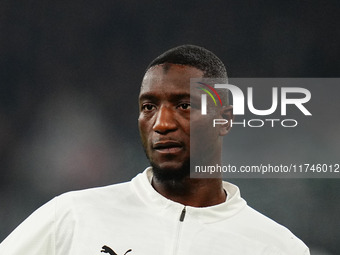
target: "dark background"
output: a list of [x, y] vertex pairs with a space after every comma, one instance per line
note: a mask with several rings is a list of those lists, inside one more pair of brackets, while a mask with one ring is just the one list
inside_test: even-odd
[[[66, 191], [115, 183], [129, 180], [148, 165], [139, 141], [137, 122], [138, 111], [137, 100], [140, 83], [145, 68], [152, 59], [167, 49], [185, 43], [196, 44], [210, 49], [224, 61], [230, 77], [339, 77], [339, 21], [340, 5], [338, 1], [113, 1], [104, 0], [90, 1], [60, 1], [0, 0], [0, 241], [4, 238], [35, 209], [56, 195]], [[250, 205], [289, 228], [309, 246], [314, 254], [340, 254], [339, 234], [340, 224], [337, 217], [340, 213], [340, 179], [243, 179], [232, 181], [240, 186], [242, 194]], [[338, 113], [331, 117], [331, 123], [320, 123], [320, 134], [326, 124], [333, 130], [314, 153], [327, 156], [328, 143], [339, 145], [339, 118]], [[324, 110], [328, 106], [340, 108], [335, 96], [329, 100], [317, 101], [317, 95], [312, 94], [312, 100]], [[246, 144], [251, 134], [234, 138], [235, 142]], [[261, 154], [261, 144], [257, 144], [255, 156], [249, 153], [248, 160]], [[303, 130], [289, 134], [298, 140]], [[335, 87], [333, 95], [339, 95], [339, 88]], [[264, 155], [270, 149], [262, 147]], [[268, 136], [267, 141], [276, 138]]]

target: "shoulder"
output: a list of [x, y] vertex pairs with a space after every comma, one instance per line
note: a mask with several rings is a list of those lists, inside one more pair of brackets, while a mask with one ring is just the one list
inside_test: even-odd
[[270, 243], [271, 245], [279, 250], [285, 252], [282, 254], [308, 254], [308, 247], [297, 237], [287, 228], [259, 212], [247, 205], [238, 215], [240, 224], [238, 226], [239, 229], [249, 237], [263, 243]]
[[[240, 208], [235, 215], [225, 222], [232, 231], [245, 239], [254, 241], [258, 243], [269, 244], [275, 250], [279, 250], [281, 253], [295, 255], [309, 254], [307, 246], [287, 228], [259, 212], [254, 209], [245, 203], [245, 205]], [[237, 186], [227, 182], [224, 182], [224, 187], [231, 199], [225, 202], [232, 204], [241, 199], [240, 191]]]
[[83, 190], [71, 191], [60, 195], [55, 198], [55, 203], [56, 209], [68, 208], [92, 206], [99, 207], [105, 206], [109, 204], [119, 204], [123, 201], [125, 201], [132, 196], [133, 192], [131, 188], [130, 182], [126, 182], [122, 183], [106, 186], [86, 189]]

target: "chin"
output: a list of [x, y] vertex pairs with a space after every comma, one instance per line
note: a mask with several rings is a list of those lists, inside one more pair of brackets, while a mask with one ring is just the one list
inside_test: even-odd
[[176, 167], [174, 164], [163, 164], [161, 165], [153, 163], [155, 162], [150, 162], [153, 169], [153, 173], [156, 179], [163, 182], [174, 181], [180, 181], [190, 176], [190, 163], [186, 162], [180, 165], [176, 163]]

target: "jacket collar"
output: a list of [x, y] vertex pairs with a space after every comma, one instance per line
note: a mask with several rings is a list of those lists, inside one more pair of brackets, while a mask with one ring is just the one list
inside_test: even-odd
[[[240, 196], [240, 192], [238, 187], [228, 182], [223, 182], [223, 186], [227, 194], [227, 198], [225, 202], [217, 205], [206, 207], [196, 207], [186, 206], [186, 215], [194, 217], [201, 221], [205, 223], [211, 223], [226, 219], [231, 217], [235, 215], [243, 209], [246, 205], [246, 201]], [[173, 210], [179, 213], [184, 207], [184, 205], [173, 201], [166, 198], [161, 195], [152, 187], [151, 182], [153, 174], [152, 172], [152, 168], [148, 167], [145, 171], [137, 175], [131, 182], [133, 187], [141, 200], [149, 206], [153, 206], [156, 210], [159, 209], [168, 209]]]

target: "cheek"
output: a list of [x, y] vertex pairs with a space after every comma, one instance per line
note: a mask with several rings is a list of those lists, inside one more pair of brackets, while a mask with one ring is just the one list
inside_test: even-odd
[[142, 139], [143, 144], [145, 144], [148, 139], [148, 136], [151, 131], [149, 129], [150, 124], [149, 123], [145, 118], [140, 117], [138, 120], [138, 125], [141, 139]]
[[213, 128], [212, 124], [213, 122], [214, 117], [212, 117], [208, 115], [207, 115], [203, 117], [201, 116], [198, 117], [200, 118], [191, 118], [190, 129], [191, 127], [192, 132], [194, 132], [198, 134], [198, 132], [201, 132], [201, 135], [205, 135], [204, 134], [209, 132], [210, 133]]
[[180, 122], [180, 126], [181, 126], [183, 131], [186, 135], [190, 136], [190, 128], [191, 130], [190, 126], [191, 124], [189, 120], [187, 120], [183, 121], [181, 124]]
[[139, 118], [138, 121], [138, 126], [141, 138], [142, 137], [144, 137], [145, 129], [145, 123], [143, 119]]
[[211, 146], [215, 144], [219, 137], [218, 127], [213, 127], [213, 121], [214, 117], [207, 116], [203, 118], [202, 117], [198, 118], [200, 119], [192, 120], [190, 130], [190, 134], [191, 145], [194, 146], [198, 146], [204, 148], [211, 148]]

